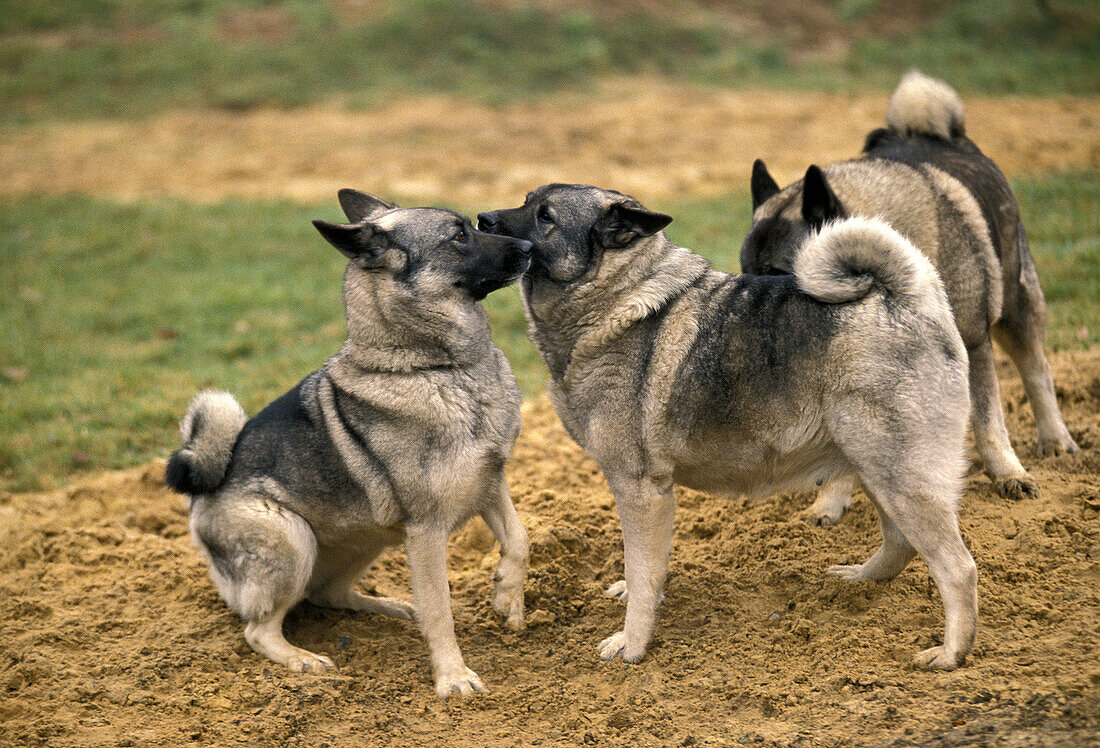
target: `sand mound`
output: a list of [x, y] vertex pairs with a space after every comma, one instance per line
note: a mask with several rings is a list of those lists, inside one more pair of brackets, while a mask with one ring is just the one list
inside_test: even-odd
[[[238, 622], [219, 600], [187, 535], [186, 505], [162, 485], [163, 463], [104, 475], [49, 494], [0, 496], [4, 554], [0, 564], [0, 736], [2, 744], [56, 746], [297, 745], [816, 745], [1096, 745], [1100, 725], [1100, 352], [1060, 354], [1053, 359], [1060, 400], [1082, 455], [1040, 459], [1031, 457], [1036, 432], [1017, 377], [1001, 366], [1010, 430], [1023, 460], [1041, 482], [1042, 497], [1015, 503], [997, 497], [981, 473], [970, 476], [962, 510], [963, 531], [980, 569], [981, 632], [968, 666], [946, 675], [914, 672], [907, 662], [941, 632], [942, 610], [924, 564], [915, 561], [893, 582], [852, 584], [822, 576], [826, 565], [863, 560], [877, 545], [877, 522], [864, 498], [836, 529], [812, 528], [790, 518], [809, 498], [788, 496], [753, 502], [681, 492], [666, 604], [649, 657], [635, 667], [600, 662], [594, 644], [621, 624], [622, 605], [600, 593], [622, 573], [620, 528], [603, 477], [566, 436], [545, 400], [524, 405], [524, 431], [509, 472], [512, 491], [533, 543], [526, 597], [531, 626], [519, 635], [506, 632], [488, 605], [496, 549], [484, 524], [471, 522], [452, 542], [451, 575], [457, 632], [467, 660], [493, 692], [489, 696], [442, 704], [433, 697], [424, 644], [413, 623], [302, 605], [287, 620], [286, 631], [292, 642], [332, 656], [340, 669], [319, 677], [290, 673], [250, 652]], [[396, 550], [382, 558], [362, 586], [407, 597], [404, 555]]]

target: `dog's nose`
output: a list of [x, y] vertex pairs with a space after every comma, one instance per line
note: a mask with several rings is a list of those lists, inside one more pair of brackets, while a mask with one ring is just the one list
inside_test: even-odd
[[526, 240], [516, 240], [514, 244], [515, 248], [519, 251], [519, 253], [525, 256], [529, 256], [532, 252], [533, 248], [533, 243]]
[[484, 212], [477, 215], [478, 225], [478, 229], [487, 232], [491, 232], [498, 226], [497, 218], [493, 212]]

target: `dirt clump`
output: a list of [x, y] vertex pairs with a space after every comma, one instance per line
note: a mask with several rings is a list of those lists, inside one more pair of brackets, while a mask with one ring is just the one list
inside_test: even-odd
[[[679, 491], [677, 529], [667, 592], [653, 646], [640, 665], [600, 662], [594, 645], [621, 624], [623, 606], [602, 592], [622, 575], [621, 535], [610, 494], [599, 471], [566, 436], [545, 399], [523, 405], [524, 429], [507, 476], [533, 544], [526, 598], [530, 626], [519, 634], [507, 632], [490, 607], [491, 574], [499, 553], [480, 519], [459, 532], [451, 543], [450, 574], [458, 638], [469, 664], [492, 691], [486, 696], [440, 703], [432, 691], [424, 643], [412, 622], [301, 605], [286, 621], [290, 641], [333, 657], [339, 670], [323, 675], [294, 674], [249, 651], [239, 622], [219, 599], [188, 536], [186, 503], [162, 485], [163, 462], [95, 477], [44, 495], [0, 495], [0, 744], [33, 746], [324, 745], [476, 746], [911, 745], [1096, 745], [1100, 727], [1100, 351], [1054, 355], [1055, 382], [1068, 426], [1083, 449], [1079, 455], [1036, 459], [1034, 423], [1017, 376], [1002, 364], [1003, 395], [1015, 448], [1041, 485], [1041, 497], [1012, 503], [997, 496], [979, 470], [969, 477], [961, 508], [962, 529], [979, 567], [981, 626], [977, 645], [965, 667], [950, 673], [914, 672], [909, 659], [942, 631], [942, 611], [925, 565], [916, 560], [892, 582], [852, 584], [822, 575], [827, 565], [862, 561], [878, 544], [877, 522], [867, 500], [859, 496], [838, 528], [813, 528], [792, 518], [810, 499], [803, 494], [755, 501]], [[361, 583], [365, 589], [407, 597], [408, 581], [403, 552], [387, 553]]]

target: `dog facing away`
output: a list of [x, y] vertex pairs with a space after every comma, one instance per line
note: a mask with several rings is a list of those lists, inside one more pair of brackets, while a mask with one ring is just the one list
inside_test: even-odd
[[966, 355], [935, 269], [912, 245], [882, 222], [858, 218], [827, 225], [805, 244], [793, 276], [735, 276], [713, 270], [704, 259], [670, 242], [661, 230], [672, 218], [647, 210], [626, 195], [583, 185], [546, 185], [529, 194], [522, 207], [479, 214], [481, 229], [533, 242], [532, 266], [520, 281], [531, 337], [550, 370], [549, 395], [567, 431], [601, 467], [611, 488], [622, 523], [626, 580], [608, 591], [628, 594], [624, 628], [598, 645], [602, 658], [638, 662], [651, 638], [666, 576], [674, 523], [673, 483], [709, 492], [766, 494], [851, 475], [862, 480], [878, 511], [883, 545], [863, 564], [831, 567], [827, 573], [852, 580], [893, 578], [918, 554], [926, 561], [944, 603], [946, 623], [943, 644], [917, 654], [917, 666], [951, 670], [964, 659], [975, 637], [977, 616], [976, 567], [960, 535], [955, 507], [960, 493], [968, 400]]
[[[290, 645], [281, 631], [285, 614], [303, 598], [319, 606], [359, 610], [416, 620], [428, 644], [436, 692], [442, 697], [486, 690], [478, 676], [465, 665], [455, 638], [446, 571], [446, 542], [450, 533], [474, 515], [481, 515], [502, 545], [492, 605], [513, 629], [523, 628], [528, 539], [510, 498], [502, 471], [520, 428], [520, 395], [507, 360], [492, 341], [480, 298], [518, 279], [529, 264], [530, 243], [479, 233], [459, 214], [435, 208], [402, 209], [360, 192], [342, 189], [338, 197], [351, 224], [314, 222], [321, 235], [350, 259], [343, 279], [348, 333], [344, 346], [321, 367], [250, 420], [230, 394], [207, 391], [196, 397], [181, 424], [184, 446], [170, 457], [166, 476], [170, 487], [191, 497], [190, 523], [193, 539], [209, 560], [211, 577], [225, 602], [245, 620], [245, 638], [253, 650], [298, 672], [332, 669], [330, 658]], [[403, 541], [407, 552], [415, 607], [403, 601], [367, 596], [355, 590], [355, 583], [384, 548]]]
[[[793, 271], [796, 252], [808, 235], [830, 220], [852, 215], [881, 217], [915, 244], [938, 268], [969, 356], [973, 432], [984, 467], [999, 495], [1015, 499], [1037, 495], [1037, 485], [1013, 452], [1003, 417], [991, 343], [994, 337], [1015, 362], [1036, 417], [1041, 455], [1079, 452], [1060, 415], [1049, 365], [1044, 354], [1045, 303], [1016, 200], [1003, 174], [965, 134], [963, 105], [955, 92], [943, 83], [913, 71], [904, 77], [889, 102], [888, 127], [869, 133], [861, 157], [822, 168], [810, 166], [803, 179], [781, 190], [760, 160], [754, 163], [751, 184], [754, 223], [741, 248], [741, 271], [760, 274]], [[803, 517], [814, 524], [835, 525], [849, 505], [853, 484], [843, 481], [827, 484]]]

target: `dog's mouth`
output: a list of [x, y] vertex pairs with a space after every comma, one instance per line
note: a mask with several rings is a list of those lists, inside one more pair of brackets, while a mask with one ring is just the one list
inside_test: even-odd
[[484, 276], [473, 281], [468, 287], [471, 295], [477, 301], [483, 300], [489, 293], [512, 284], [519, 280], [528, 270], [531, 263], [531, 255], [522, 252], [510, 255], [505, 266], [501, 271], [490, 276]]

